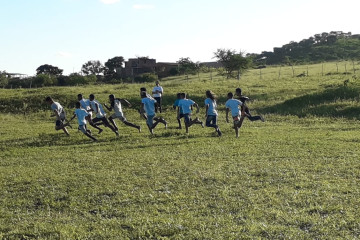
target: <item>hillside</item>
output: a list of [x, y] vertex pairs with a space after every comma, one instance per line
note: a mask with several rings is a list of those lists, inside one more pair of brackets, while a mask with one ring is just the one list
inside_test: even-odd
[[277, 64], [286, 63], [290, 64], [299, 63], [309, 63], [331, 61], [356, 60], [360, 58], [360, 35], [358, 34], [353, 35], [350, 33], [344, 33], [341, 31], [334, 31], [329, 33], [316, 34], [313, 36], [298, 42], [293, 41], [280, 47], [275, 47], [273, 52], [263, 52], [260, 54], [255, 54], [255, 59], [266, 64]]

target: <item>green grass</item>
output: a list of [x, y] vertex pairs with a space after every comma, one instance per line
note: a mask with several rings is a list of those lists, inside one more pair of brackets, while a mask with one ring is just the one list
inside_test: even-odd
[[[77, 93], [94, 93], [101, 102], [107, 101], [107, 97], [110, 93], [127, 98], [138, 107], [140, 100], [137, 94], [141, 85], [113, 85], [59, 88], [0, 90], [0, 160], [0, 238], [5, 239], [264, 239], [356, 239], [360, 237], [360, 223], [358, 216], [360, 201], [359, 184], [360, 180], [359, 147], [358, 97], [359, 89], [358, 83], [354, 78], [346, 88], [342, 82], [350, 76], [336, 75], [324, 76], [320, 74], [303, 78], [279, 78], [270, 74], [279, 68], [264, 69], [262, 79], [249, 72], [240, 80], [227, 80], [217, 76], [210, 80], [207, 74], [192, 77], [186, 81], [182, 78], [166, 79], [162, 82], [165, 92], [165, 111], [162, 115], [171, 123], [166, 131], [161, 124], [155, 131], [155, 136], [150, 136], [144, 122], [133, 108], [124, 108], [128, 120], [141, 125], [144, 129], [141, 133], [118, 122], [120, 129], [119, 139], [107, 128], [98, 138], [100, 142], [94, 143], [75, 129], [70, 130], [70, 138], [54, 130], [54, 124], [47, 106], [42, 106], [42, 98], [47, 95], [53, 95], [71, 111]], [[176, 130], [175, 112], [170, 109], [176, 92], [185, 91], [202, 106], [207, 88], [212, 90], [219, 95], [219, 124], [224, 136], [220, 138], [216, 137], [212, 129], [195, 126], [191, 127], [189, 136], [182, 130]], [[236, 140], [234, 130], [225, 121], [224, 104], [226, 93], [239, 86], [254, 100], [249, 105], [255, 114], [260, 113], [266, 117], [266, 123], [245, 121], [240, 133], [241, 137]], [[198, 117], [204, 116], [203, 108]]]

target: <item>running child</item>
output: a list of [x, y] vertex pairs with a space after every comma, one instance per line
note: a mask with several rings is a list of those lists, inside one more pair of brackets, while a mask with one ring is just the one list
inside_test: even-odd
[[212, 91], [208, 90], [206, 92], [205, 106], [206, 108], [206, 126], [215, 128], [215, 130], [218, 135], [219, 136], [223, 135], [222, 134], [217, 124], [217, 121], [218, 113], [216, 109], [217, 108], [216, 97], [214, 93]]
[[230, 110], [233, 120], [234, 127], [237, 139], [239, 136], [238, 131], [239, 133], [239, 129], [241, 126], [241, 121], [240, 123], [241, 116], [245, 114], [243, 108], [241, 112], [240, 111], [239, 106], [243, 106], [243, 104], [240, 100], [236, 99], [233, 98], [233, 93], [229, 92], [227, 96], [228, 98], [228, 99], [225, 104], [226, 110], [226, 122], [229, 123], [229, 120], [228, 115]]
[[194, 124], [201, 124], [202, 127], [204, 127], [203, 122], [198, 119], [198, 117], [197, 117], [193, 120], [191, 119], [192, 109], [193, 106], [197, 108], [196, 114], [197, 113], [199, 112], [199, 107], [197, 103], [190, 99], [187, 99], [185, 93], [181, 93], [181, 98], [178, 104], [182, 111], [184, 115], [184, 119], [186, 131], [186, 133], [190, 132], [187, 130]]
[[131, 105], [129, 101], [125, 99], [115, 98], [115, 95], [111, 94], [110, 96], [109, 94], [110, 107], [108, 107], [105, 103], [104, 106], [109, 110], [107, 111], [111, 111], [114, 110], [114, 114], [109, 117], [108, 119], [117, 131], [118, 129], [118, 128], [114, 120], [116, 118], [123, 122], [125, 125], [138, 129], [139, 132], [141, 132], [141, 127], [132, 123], [128, 122], [123, 113], [122, 108], [121, 102], [125, 102], [130, 108], [131, 106]]
[[260, 120], [263, 122], [264, 122], [264, 118], [261, 116], [252, 116], [249, 109], [246, 104], [246, 100], [247, 102], [249, 99], [249, 98], [243, 95], [242, 96], [242, 92], [241, 88], [236, 88], [235, 93], [237, 99], [240, 100], [243, 104], [244, 105], [240, 108], [244, 109], [244, 115], [241, 116], [240, 122], [240, 126], [241, 126], [243, 122], [245, 117], [246, 117], [251, 121], [255, 121]]
[[163, 118], [159, 117], [155, 117], [155, 106], [156, 100], [152, 98], [148, 98], [146, 92], [141, 92], [141, 99], [142, 97], [141, 104], [141, 109], [140, 107], [141, 114], [147, 113], [146, 114], [146, 122], [148, 127], [151, 134], [153, 134], [153, 130], [157, 125], [160, 122], [164, 124], [166, 129], [167, 127], [167, 123]]
[[66, 135], [69, 135], [69, 133], [66, 127], [69, 126], [71, 129], [71, 125], [69, 123], [65, 123], [66, 117], [66, 113], [64, 109], [61, 105], [60, 103], [56, 102], [49, 96], [45, 98], [45, 100], [50, 106], [53, 111], [52, 117], [54, 116], [56, 117], [55, 126], [55, 130], [59, 130], [62, 129]]
[[97, 125], [95, 125], [92, 120], [92, 112], [90, 104], [90, 100], [88, 99], [84, 99], [82, 94], [78, 94], [77, 96], [79, 103], [80, 101], [81, 108], [82, 108], [87, 111], [90, 115], [88, 120], [90, 125], [98, 130], [100, 134], [103, 130], [98, 125], [102, 125], [102, 123], [97, 123]]
[[[95, 98], [94, 94], [90, 94], [89, 97], [91, 109], [96, 115], [96, 116], [92, 121], [96, 126], [98, 122], [99, 122], [103, 123], [105, 126], [110, 128], [116, 135], [117, 136], [119, 136], [119, 134], [117, 130], [109, 123], [106, 117], [106, 114], [102, 106], [99, 102], [95, 100]], [[99, 132], [100, 133], [102, 132], [102, 128]]]
[[178, 129], [182, 129], [181, 122], [181, 118], [185, 117], [184, 116], [183, 111], [182, 113], [182, 108], [179, 107], [179, 102], [181, 99], [181, 93], [177, 93], [177, 98], [174, 103], [172, 108], [177, 110], [177, 122], [178, 120], [179, 127], [176, 128]]
[[76, 116], [77, 117], [79, 126], [78, 129], [88, 137], [94, 141], [97, 141], [97, 139], [91, 135], [91, 131], [87, 129], [86, 123], [87, 125], [87, 121], [91, 120], [90, 117], [90, 113], [81, 107], [81, 103], [80, 102], [76, 102], [76, 109], [73, 116], [70, 120], [69, 122], [73, 120]]

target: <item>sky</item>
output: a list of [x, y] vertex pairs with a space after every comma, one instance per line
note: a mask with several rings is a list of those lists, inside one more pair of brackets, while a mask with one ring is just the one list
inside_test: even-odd
[[32, 76], [36, 74], [36, 69], [43, 64], [49, 64], [64, 70], [63, 74], [67, 75], [74, 72], [80, 72], [83, 64], [90, 60], [98, 60], [104, 64], [109, 59], [120, 55], [126, 59], [146, 56], [154, 59], [158, 62], [175, 62], [182, 58], [188, 57], [195, 62], [215, 61], [214, 53], [217, 49], [222, 48], [251, 53], [260, 53], [264, 51], [273, 51], [273, 47], [279, 47], [292, 41], [300, 41], [321, 32], [340, 31], [360, 34], [358, 15], [360, 0], [200, 0], [0, 0], [0, 71], [25, 74]]

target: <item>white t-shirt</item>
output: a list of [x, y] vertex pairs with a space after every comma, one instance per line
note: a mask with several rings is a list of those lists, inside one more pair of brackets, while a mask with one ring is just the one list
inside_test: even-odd
[[56, 102], [53, 102], [51, 105], [51, 109], [57, 112], [57, 114], [56, 119], [59, 120], [64, 120], [66, 116], [65, 112], [63, 108], [60, 103]]
[[159, 93], [155, 93], [154, 92], [153, 97], [161, 97], [163, 93], [163, 88], [160, 86], [156, 86], [153, 88], [153, 92], [159, 91]]
[[116, 116], [118, 116], [122, 117], [123, 115], [122, 106], [120, 100], [116, 99], [115, 98], [113, 108]]
[[86, 119], [85, 118], [85, 117], [90, 115], [86, 110], [82, 108], [79, 108], [75, 110], [75, 113], [77, 117], [78, 123], [80, 125], [86, 125], [87, 123]]
[[191, 111], [191, 107], [195, 102], [193, 100], [189, 99], [181, 99], [178, 104], [181, 109], [182, 109], [182, 113], [185, 114], [189, 114], [193, 111]]
[[141, 102], [144, 104], [144, 109], [147, 115], [150, 116], [154, 116], [155, 114], [155, 108], [154, 104], [156, 103], [156, 100], [151, 98], [142, 98]]
[[230, 99], [226, 101], [225, 106], [225, 107], [230, 109], [231, 111], [232, 116], [234, 117], [240, 115], [241, 115], [241, 113], [239, 109], [239, 106], [242, 106], [243, 104], [240, 100], [234, 99]]
[[215, 100], [210, 100], [212, 99], [208, 98], [205, 101], [205, 106], [208, 105], [208, 108], [207, 115], [215, 116], [219, 115], [218, 114], [216, 109], [217, 105]]
[[86, 110], [90, 110], [91, 109], [90, 104], [90, 100], [88, 99], [84, 99], [84, 98], [79, 101], [82, 108]]
[[[96, 115], [97, 118], [101, 118], [106, 116], [106, 114], [102, 106], [98, 101], [94, 100], [92, 101], [90, 101], [90, 105]], [[100, 111], [97, 111], [96, 105], [97, 103]]]

